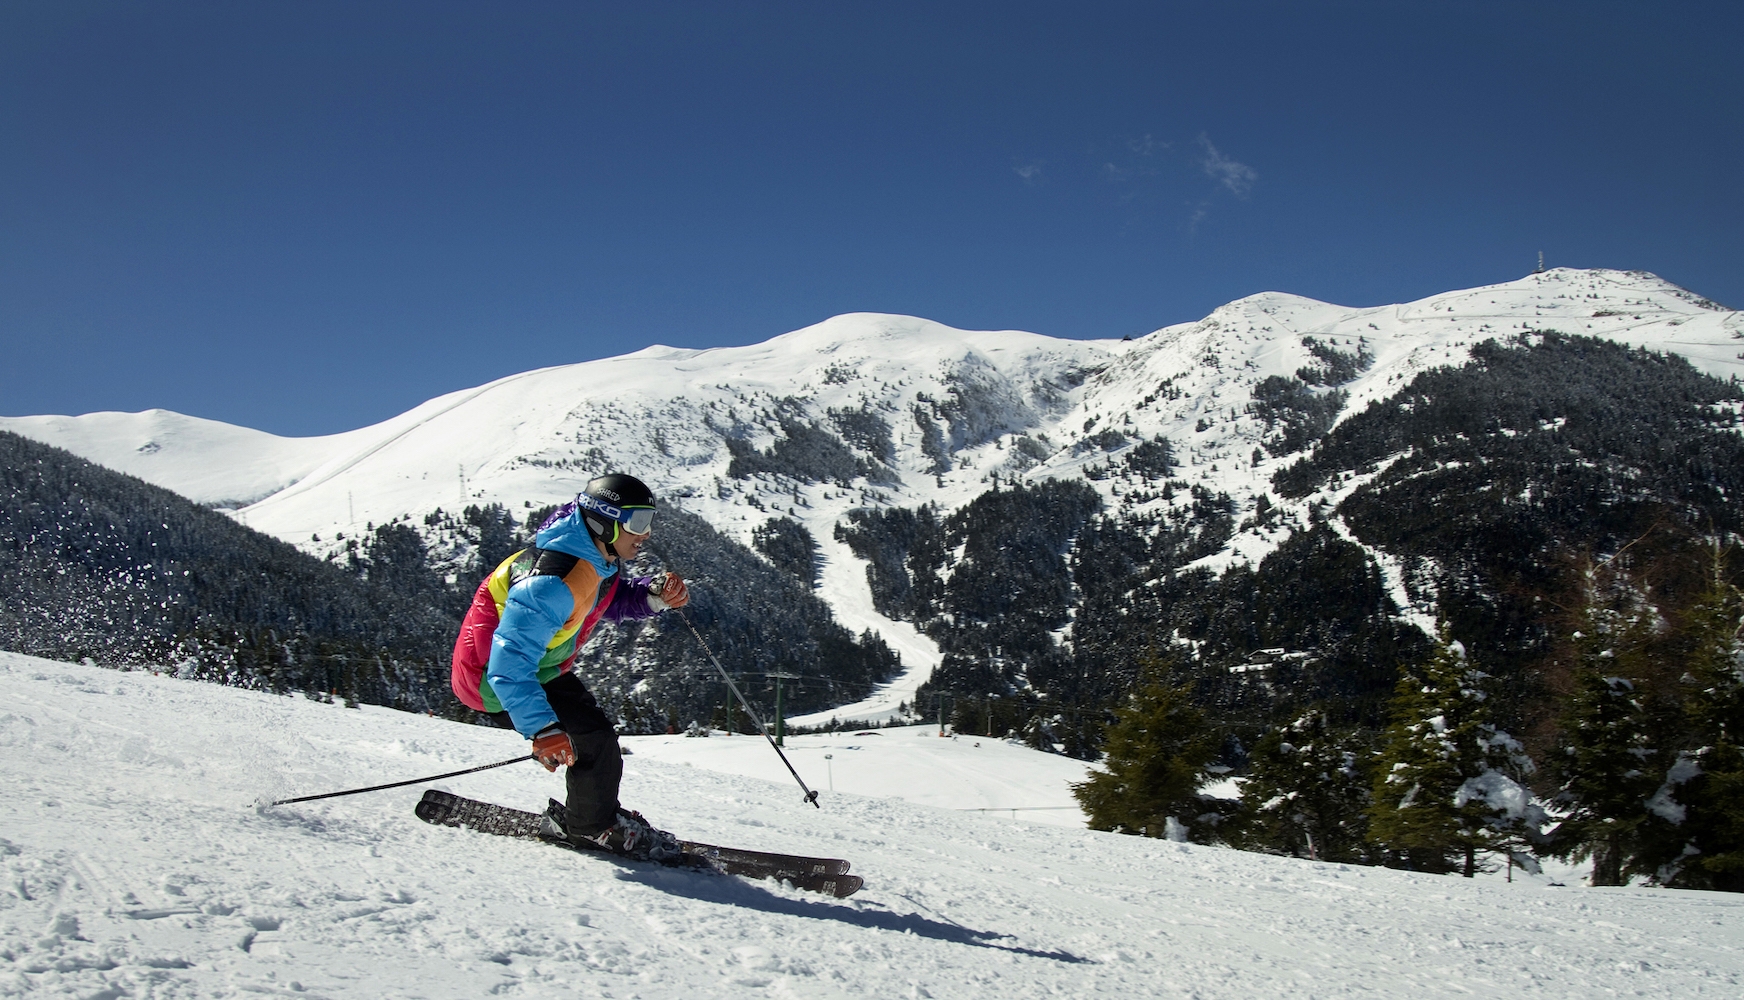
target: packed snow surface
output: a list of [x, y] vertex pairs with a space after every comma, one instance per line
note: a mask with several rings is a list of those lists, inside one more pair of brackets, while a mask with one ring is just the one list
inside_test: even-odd
[[[827, 735], [787, 736], [783, 751], [808, 786], [831, 792], [894, 798], [945, 809], [996, 813], [1035, 822], [1083, 829], [1086, 820], [1069, 788], [1089, 776], [1089, 765], [1073, 758], [1036, 752], [1019, 744], [984, 737], [954, 736], [940, 740], [937, 726], [920, 725]], [[628, 737], [623, 741], [637, 757], [766, 779], [776, 785], [794, 782], [763, 736], [729, 736], [718, 732], [708, 739], [674, 736]]]
[[[906, 730], [796, 740], [791, 756], [822, 794], [823, 809], [804, 807], [791, 780], [748, 763], [759, 738], [630, 739], [625, 802], [686, 837], [734, 845], [844, 857], [867, 879], [863, 892], [840, 901], [771, 884], [629, 864], [420, 823], [411, 814], [419, 786], [278, 808], [258, 801], [380, 783], [506, 759], [527, 749], [513, 734], [369, 707], [360, 709], [0, 653], [0, 868], [0, 996], [102, 998], [279, 996], [380, 998], [577, 997], [1080, 997], [1604, 996], [1737, 997], [1744, 988], [1744, 898], [1723, 894], [1476, 880], [1306, 862], [1056, 826], [941, 806], [1008, 805], [1006, 795], [1058, 796], [1067, 772], [1049, 755]], [[559, 779], [526, 762], [441, 783], [456, 793], [534, 808], [562, 787]], [[820, 765], [832, 754], [834, 794]]]

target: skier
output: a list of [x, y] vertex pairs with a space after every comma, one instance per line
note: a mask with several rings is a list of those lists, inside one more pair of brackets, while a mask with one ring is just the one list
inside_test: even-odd
[[536, 534], [534, 546], [508, 557], [479, 585], [455, 645], [450, 683], [462, 702], [531, 739], [535, 758], [550, 771], [566, 765], [567, 804], [561, 808], [554, 800], [543, 821], [546, 835], [581, 846], [602, 848], [637, 859], [665, 860], [680, 853], [676, 839], [618, 804], [622, 757], [613, 724], [572, 669], [576, 653], [601, 619], [614, 622], [645, 618], [688, 603], [687, 585], [675, 574], [624, 581], [622, 569], [650, 538], [655, 505], [652, 491], [633, 475], [613, 474], [594, 478], [577, 497], [547, 518]]

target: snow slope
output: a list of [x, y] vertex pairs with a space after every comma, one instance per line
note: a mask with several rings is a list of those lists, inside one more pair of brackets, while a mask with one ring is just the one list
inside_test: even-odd
[[[864, 796], [890, 797], [949, 810], [988, 812], [1038, 823], [1083, 829], [1086, 820], [1069, 789], [1086, 778], [1091, 767], [1083, 761], [1059, 755], [1038, 753], [1020, 744], [974, 736], [940, 738], [936, 724], [822, 735], [786, 736], [783, 751], [809, 787]], [[778, 786], [793, 779], [762, 736], [730, 736], [718, 731], [709, 739], [668, 736], [627, 737], [624, 742], [635, 755], [650, 760], [760, 778]]]
[[[999, 776], [1028, 786], [1022, 750], [999, 748], [994, 771], [970, 769], [972, 746], [906, 732], [836, 743], [834, 762], [861, 753], [869, 764], [843, 764], [821, 810], [803, 807], [793, 784], [734, 774], [752, 740], [639, 741], [627, 761], [626, 800], [659, 822], [696, 839], [849, 857], [868, 885], [843, 902], [760, 883], [629, 865], [419, 823], [411, 815], [417, 787], [285, 807], [255, 808], [254, 801], [407, 778], [507, 758], [526, 749], [512, 734], [373, 708], [357, 710], [138, 673], [120, 673], [0, 653], [0, 869], [0, 995], [38, 997], [645, 997], [1117, 997], [1574, 996], [1737, 997], [1744, 988], [1744, 900], [1732, 895], [1475, 880], [1313, 863], [1030, 823], [847, 790], [931, 795], [940, 772], [994, 799]], [[561, 784], [529, 762], [443, 783], [453, 791], [531, 807]], [[797, 753], [816, 784], [818, 753]]]
[[240, 507], [283, 490], [303, 478], [359, 432], [312, 438], [283, 438], [260, 431], [156, 408], [138, 413], [98, 412], [75, 416], [33, 416], [0, 418], [0, 428], [60, 447], [107, 468], [126, 473], [171, 490], [198, 503], [222, 507]]

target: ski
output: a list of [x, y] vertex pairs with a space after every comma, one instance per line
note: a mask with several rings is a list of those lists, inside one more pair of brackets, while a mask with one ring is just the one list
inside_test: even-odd
[[[786, 881], [799, 888], [841, 898], [851, 895], [863, 886], [863, 878], [848, 873], [849, 863], [844, 860], [744, 850], [682, 840], [683, 857], [662, 864], [754, 878]], [[538, 813], [471, 799], [436, 790], [428, 790], [415, 808], [417, 817], [434, 825], [470, 829], [489, 834], [544, 842], [578, 851], [590, 850], [567, 842], [548, 840], [540, 835], [541, 817]], [[601, 848], [596, 853], [617, 859], [617, 855]]]
[[680, 845], [687, 853], [704, 857], [717, 864], [740, 864], [777, 869], [784, 873], [792, 872], [796, 874], [841, 876], [849, 873], [850, 864], [847, 860], [781, 854], [722, 847], [682, 840]]

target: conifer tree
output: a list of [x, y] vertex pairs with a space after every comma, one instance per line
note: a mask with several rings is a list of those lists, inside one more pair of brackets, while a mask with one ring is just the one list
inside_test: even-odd
[[[1208, 768], [1220, 745], [1204, 714], [1189, 701], [1189, 688], [1152, 683], [1132, 692], [1125, 706], [1115, 711], [1117, 720], [1107, 731], [1103, 771], [1093, 772], [1089, 779], [1072, 787], [1089, 818], [1089, 828], [1163, 837], [1169, 835], [1171, 821], [1193, 836], [1193, 827], [1205, 809], [1198, 793], [1211, 776]], [[1201, 830], [1196, 839], [1210, 839]]]
[[1517, 779], [1531, 773], [1532, 765], [1519, 743], [1495, 725], [1489, 676], [1468, 662], [1463, 646], [1442, 635], [1435, 654], [1424, 667], [1405, 671], [1394, 692], [1370, 810], [1370, 837], [1416, 867], [1445, 872], [1456, 867], [1468, 878], [1478, 871], [1477, 853], [1509, 847], [1541, 821], [1542, 813]]
[[1592, 859], [1592, 885], [1625, 885], [1635, 875], [1668, 884], [1704, 885], [1707, 876], [1679, 877], [1689, 859], [1700, 852], [1693, 844], [1699, 824], [1689, 817], [1701, 755], [1679, 750], [1679, 741], [1690, 737], [1688, 721], [1678, 721], [1679, 707], [1649, 685], [1669, 662], [1692, 667], [1704, 616], [1699, 611], [1685, 616], [1688, 626], [1679, 635], [1648, 600], [1648, 591], [1616, 564], [1587, 570], [1573, 643], [1573, 689], [1564, 710], [1556, 758], [1557, 802], [1567, 811], [1545, 843], [1550, 853], [1573, 859]]
[[1339, 731], [1330, 725], [1324, 711], [1312, 708], [1288, 726], [1280, 727], [1262, 737], [1250, 756], [1250, 772], [1243, 784], [1243, 799], [1254, 804], [1244, 846], [1327, 861], [1365, 863], [1370, 855], [1367, 847], [1368, 809], [1371, 802], [1370, 749], [1356, 730]]
[[1704, 744], [1692, 757], [1702, 772], [1679, 797], [1690, 800], [1689, 832], [1696, 854], [1681, 853], [1684, 870], [1669, 881], [1731, 891], [1744, 891], [1744, 595], [1724, 574], [1724, 553], [1716, 542], [1708, 589], [1684, 617], [1691, 644], [1687, 676], [1696, 688], [1688, 700], [1689, 713]]
[[1557, 802], [1566, 812], [1549, 836], [1549, 852], [1571, 860], [1592, 859], [1591, 885], [1620, 887], [1654, 852], [1650, 845], [1664, 834], [1653, 807], [1666, 812], [1665, 802], [1654, 802], [1668, 766], [1662, 726], [1656, 725], [1642, 686], [1653, 636], [1652, 612], [1629, 587], [1608, 599], [1601, 597], [1595, 571], [1589, 570], [1574, 643], [1573, 688], [1561, 719], [1561, 739], [1552, 767], [1558, 783]]

